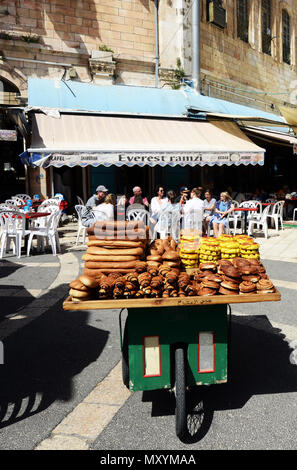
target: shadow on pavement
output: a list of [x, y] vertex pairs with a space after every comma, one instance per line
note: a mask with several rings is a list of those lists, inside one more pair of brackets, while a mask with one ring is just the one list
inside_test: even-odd
[[[290, 355], [292, 350], [284, 339], [284, 335], [277, 329], [273, 327], [265, 315], [241, 316], [232, 315], [231, 330], [231, 340], [229, 346], [228, 382], [224, 384], [195, 387], [189, 390], [187, 394], [188, 414], [188, 434], [181, 440], [185, 443], [194, 443], [202, 439], [207, 433], [211, 425], [214, 413], [218, 410], [228, 410], [242, 408], [252, 396], [260, 394], [277, 394], [293, 392], [297, 391], [297, 366], [290, 363]], [[143, 401], [152, 401], [152, 416], [175, 415], [175, 399], [174, 394], [164, 390], [143, 392]]]
[[[61, 292], [66, 292], [68, 287], [66, 284], [50, 291], [53, 299], [56, 295], [55, 302], [46, 312], [36, 319], [7, 337], [4, 341], [4, 365], [0, 365], [0, 429], [5, 427], [42, 411], [58, 400], [68, 401], [73, 397], [72, 386], [72, 379], [91, 363], [99, 357], [104, 348], [110, 332], [87, 325], [89, 313], [85, 311], [73, 312], [66, 312], [62, 310], [62, 299]], [[47, 305], [46, 295], [37, 299]]]

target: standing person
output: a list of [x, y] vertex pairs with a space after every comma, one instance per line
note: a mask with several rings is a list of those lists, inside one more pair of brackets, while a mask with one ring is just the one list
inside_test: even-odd
[[189, 200], [187, 200], [183, 207], [184, 218], [183, 221], [184, 228], [193, 228], [197, 230], [202, 230], [203, 206], [203, 202], [201, 198], [201, 191], [197, 188], [193, 188], [191, 191]]
[[164, 193], [164, 187], [160, 185], [158, 185], [155, 192], [156, 196], [154, 196], [151, 200], [150, 207], [151, 217], [150, 219], [151, 223], [155, 224], [157, 222], [160, 211], [166, 206], [167, 202], [167, 200]]
[[[157, 222], [155, 226], [155, 231], [159, 233], [161, 238], [166, 238], [170, 232], [172, 237], [177, 240], [177, 232], [179, 232], [179, 223], [180, 205], [176, 201], [176, 194], [173, 190], [169, 190], [166, 194], [166, 201], [162, 209], [159, 213], [159, 217]], [[175, 215], [178, 220], [178, 224], [173, 226], [172, 221], [175, 220]]]
[[213, 224], [214, 233], [215, 237], [219, 237], [224, 231], [227, 224], [227, 218], [228, 214], [234, 210], [234, 204], [232, 204], [232, 199], [228, 192], [221, 192], [220, 196], [220, 200], [216, 204], [214, 214], [211, 219], [211, 223]]
[[103, 185], [99, 185], [96, 189], [96, 193], [92, 196], [90, 197], [86, 203], [86, 208], [88, 209], [92, 209], [93, 207], [98, 205], [104, 202], [107, 192], [108, 194], [108, 189]]
[[180, 188], [180, 195], [176, 198], [175, 202], [180, 204], [180, 206], [183, 206], [187, 201], [189, 199], [190, 191], [187, 187], [184, 186]]
[[114, 220], [115, 206], [115, 196], [112, 194], [107, 194], [104, 202], [98, 205], [93, 207], [93, 212], [95, 216], [96, 220], [100, 221], [100, 213], [104, 213], [105, 214], [107, 218], [103, 220]]
[[206, 234], [207, 232], [208, 225], [215, 208], [216, 203], [216, 199], [212, 197], [212, 193], [209, 189], [205, 189], [205, 198], [203, 202], [204, 211], [203, 216], [203, 234]]
[[129, 203], [130, 205], [137, 204], [145, 205], [147, 208], [149, 205], [149, 203], [146, 197], [143, 197], [141, 187], [137, 186], [136, 185], [133, 189], [133, 196], [129, 199]]

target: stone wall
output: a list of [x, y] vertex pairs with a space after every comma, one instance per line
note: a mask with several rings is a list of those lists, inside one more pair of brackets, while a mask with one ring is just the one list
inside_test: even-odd
[[[224, 30], [208, 22], [206, 12], [207, 0], [201, 0], [201, 46], [200, 50], [201, 60], [201, 79], [202, 91], [207, 94], [254, 107], [263, 108], [271, 111], [276, 104], [290, 103], [290, 99], [297, 76], [296, 60], [297, 12], [297, 0], [288, 0], [284, 2], [272, 0], [272, 27], [271, 31], [272, 41], [272, 51], [270, 56], [261, 52], [261, 0], [250, 0], [249, 24], [249, 42], [247, 43], [237, 38], [236, 15], [236, 0], [223, 0], [223, 5], [227, 11], [227, 25]], [[165, 68], [175, 67], [178, 52], [177, 41], [182, 42], [182, 48], [183, 52], [180, 56], [187, 76], [191, 77], [192, 52], [191, 39], [191, 0], [171, 0], [163, 3], [163, 8], [160, 12], [161, 16], [160, 21], [164, 21], [175, 14], [177, 19], [181, 13], [183, 17], [182, 29], [177, 22], [174, 27], [173, 22], [171, 34], [176, 40], [166, 46], [166, 53], [160, 56], [161, 66]], [[282, 8], [286, 8], [291, 17], [291, 66], [282, 61], [281, 20], [281, 14]], [[184, 32], [181, 37], [181, 28]]]
[[[154, 84], [154, 2], [150, 0], [73, 0], [20, 0], [16, 1], [6, 0], [1, 2], [0, 17], [0, 45], [4, 58], [2, 70], [6, 71], [6, 78], [13, 82], [26, 94], [26, 77], [55, 78], [77, 78], [83, 81], [101, 81], [115, 83], [127, 82], [131, 84]], [[98, 67], [90, 66], [89, 60], [100, 48], [110, 51], [115, 67], [110, 68], [102, 66], [104, 74], [98, 75]], [[137, 71], [134, 79], [134, 66]], [[125, 61], [127, 61], [127, 70], [125, 70]], [[142, 74], [141, 65], [145, 68]], [[97, 63], [102, 59], [97, 57]], [[117, 70], [118, 61], [120, 65]]]

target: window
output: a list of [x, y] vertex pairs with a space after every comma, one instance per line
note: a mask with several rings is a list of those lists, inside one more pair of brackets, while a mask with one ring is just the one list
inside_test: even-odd
[[282, 10], [282, 46], [283, 58], [283, 62], [290, 64], [290, 19], [289, 15], [286, 10]]
[[262, 0], [262, 4], [261, 2], [262, 8], [262, 52], [271, 55], [271, 1], [269, 0]]
[[248, 42], [249, 17], [249, 15], [248, 0], [237, 0], [237, 37], [246, 42]]

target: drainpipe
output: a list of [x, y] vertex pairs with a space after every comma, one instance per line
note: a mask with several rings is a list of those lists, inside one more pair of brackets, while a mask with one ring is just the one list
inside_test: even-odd
[[158, 88], [158, 84], [159, 66], [159, 51], [158, 32], [158, 0], [154, 0], [154, 12], [155, 32], [155, 87]]
[[192, 77], [194, 88], [197, 93], [200, 93], [200, 0], [193, 0], [192, 9]]

